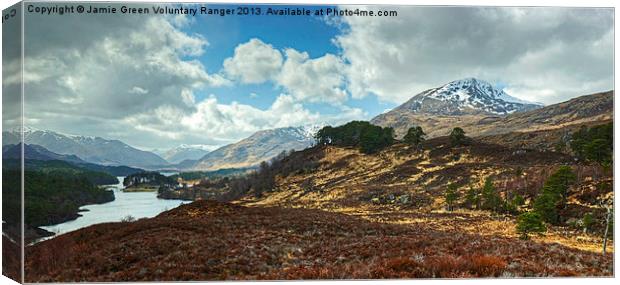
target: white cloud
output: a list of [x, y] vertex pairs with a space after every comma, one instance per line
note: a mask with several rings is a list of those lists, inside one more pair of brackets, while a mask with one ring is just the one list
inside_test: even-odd
[[283, 61], [281, 53], [270, 45], [263, 42], [259, 39], [254, 38], [246, 43], [238, 45], [235, 49], [233, 57], [225, 59], [223, 64], [225, 72], [230, 76], [238, 79], [244, 83], [262, 83], [274, 77], [279, 71]]
[[137, 86], [133, 86], [128, 92], [128, 93], [133, 94], [138, 94], [142, 95], [144, 94], [148, 94], [148, 90], [142, 88]]
[[297, 99], [301, 101], [314, 102], [325, 102], [333, 104], [339, 104], [347, 100], [347, 92], [343, 89], [344, 81], [344, 64], [341, 59], [331, 53], [318, 58], [310, 59], [308, 53], [299, 51], [292, 49], [285, 49], [286, 60], [279, 75], [276, 79], [276, 82], [283, 87]]
[[260, 130], [302, 125], [325, 123], [337, 125], [356, 119], [360, 119], [368, 115], [360, 109], [342, 106], [336, 114], [322, 114], [308, 110], [291, 95], [281, 94], [274, 101], [268, 109], [261, 109], [236, 102], [229, 104], [223, 104], [213, 95], [200, 102], [196, 103], [196, 109], [192, 112], [188, 112], [179, 108], [170, 106], [161, 106], [153, 111], [130, 116], [124, 119], [124, 124], [131, 125], [150, 136], [184, 143], [220, 145], [237, 141], [246, 137]]
[[[421, 91], [464, 77], [478, 77], [485, 80], [506, 83], [513, 96], [549, 104], [586, 94], [611, 89], [613, 85], [613, 9], [555, 8], [546, 7], [534, 8], [421, 7], [398, 7], [398, 17], [344, 17], [345, 26], [334, 41], [342, 50], [342, 57], [351, 64], [346, 66], [347, 88], [356, 99], [375, 93], [382, 101], [401, 103]], [[383, 9], [373, 5], [372, 10]]]
[[283, 60], [282, 53], [271, 45], [263, 42], [259, 39], [254, 38], [247, 42], [236, 46], [233, 57], [225, 59], [223, 64], [225, 73], [243, 83], [262, 83], [270, 80], [275, 84], [281, 87], [298, 101], [311, 102], [325, 102], [337, 105], [347, 100], [348, 96], [344, 89], [345, 79], [344, 75], [345, 65], [339, 57], [332, 54], [327, 54], [318, 58], [310, 58], [307, 52], [301, 52], [290, 48], [283, 51], [287, 59]]
[[[132, 17], [135, 21], [114, 31], [96, 22], [85, 21], [83, 25], [90, 30], [87, 36], [75, 32], [68, 26], [72, 21], [63, 21], [59, 23], [60, 27], [65, 27], [66, 31], [59, 31], [58, 38], [74, 32], [73, 45], [68, 46], [34, 47], [27, 51], [24, 63], [24, 74], [30, 79], [26, 82], [25, 91], [28, 96], [30, 113], [35, 117], [45, 112], [59, 112], [76, 115], [99, 116], [110, 119], [118, 119], [165, 105], [188, 109], [193, 108], [194, 102], [193, 91], [208, 86], [219, 86], [228, 84], [227, 80], [216, 74], [209, 74], [201, 63], [195, 57], [203, 55], [208, 44], [207, 40], [199, 35], [188, 34], [178, 29], [163, 17]], [[99, 37], [90, 39], [91, 33], [98, 33]], [[30, 40], [35, 34], [26, 34], [26, 40]]]

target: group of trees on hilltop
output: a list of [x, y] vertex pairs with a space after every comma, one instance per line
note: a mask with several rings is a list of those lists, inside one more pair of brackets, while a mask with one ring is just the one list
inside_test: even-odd
[[317, 144], [322, 145], [331, 145], [347, 147], [359, 147], [362, 152], [367, 154], [374, 153], [394, 143], [394, 128], [377, 126], [365, 121], [353, 121], [344, 125], [336, 127], [327, 126], [318, 131], [315, 137]]
[[[330, 145], [348, 147], [359, 147], [363, 153], [371, 154], [391, 145], [395, 142], [393, 128], [376, 126], [366, 121], [353, 121], [344, 125], [336, 127], [328, 126], [322, 128], [316, 133], [315, 138], [317, 145]], [[418, 149], [425, 140], [426, 135], [421, 126], [416, 126], [408, 129], [403, 139], [404, 142]], [[461, 128], [455, 127], [448, 136], [453, 147], [465, 145], [468, 139], [465, 135], [465, 131]]]

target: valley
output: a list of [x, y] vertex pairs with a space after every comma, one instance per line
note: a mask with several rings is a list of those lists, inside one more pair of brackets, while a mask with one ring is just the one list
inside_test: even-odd
[[[144, 200], [174, 206], [131, 219], [104, 219], [95, 224], [69, 225], [58, 236], [26, 247], [26, 269], [29, 282], [233, 280], [431, 278], [593, 276], [613, 276], [613, 225], [608, 222], [613, 209], [613, 91], [599, 93], [548, 106], [517, 100], [479, 80], [465, 79], [420, 93], [406, 103], [369, 121], [354, 121], [338, 126], [287, 128], [262, 131], [240, 141], [206, 153], [191, 150], [187, 169], [175, 169], [170, 162], [158, 170], [182, 170], [165, 175], [148, 167], [126, 174], [115, 195], [150, 195]], [[28, 168], [43, 164], [49, 173], [52, 164], [89, 165], [80, 154], [50, 152], [41, 146], [32, 146], [27, 154]], [[88, 168], [104, 177], [123, 164]], [[94, 212], [98, 208], [109, 210], [108, 204], [91, 206]], [[2, 153], [11, 154], [8, 146]]]

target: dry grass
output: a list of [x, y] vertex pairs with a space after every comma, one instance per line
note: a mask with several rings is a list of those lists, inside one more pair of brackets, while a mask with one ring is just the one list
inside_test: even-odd
[[[308, 209], [287, 209], [276, 207], [245, 207], [214, 202], [198, 201], [166, 212], [153, 219], [145, 219], [130, 223], [112, 223], [93, 226], [49, 240], [28, 248], [27, 257], [27, 282], [64, 281], [113, 281], [301, 279], [337, 279], [422, 278], [442, 277], [447, 278], [515, 276], [611, 276], [612, 258], [559, 245], [494, 236], [475, 235], [463, 232], [443, 231], [424, 224], [400, 225], [372, 222], [348, 215]], [[49, 255], [57, 257], [51, 261]]]
[[[513, 182], [515, 169], [520, 168], [529, 175], [529, 188], [538, 188], [555, 167], [572, 161], [565, 154], [530, 152], [518, 155], [512, 150], [501, 146], [476, 143], [472, 146], [455, 150], [448, 147], [445, 139], [439, 138], [427, 142], [426, 148], [434, 151], [415, 151], [401, 144], [375, 155], [363, 155], [354, 149], [327, 147], [320, 161], [321, 167], [315, 172], [278, 178], [278, 189], [259, 199], [248, 197], [238, 202], [243, 205], [260, 207], [272, 206], [319, 209], [361, 217], [370, 221], [394, 224], [428, 224], [441, 231], [463, 231], [467, 233], [514, 238], [518, 236], [515, 231], [515, 220], [514, 216], [494, 215], [481, 211], [459, 210], [448, 214], [444, 209], [443, 192], [447, 184], [453, 182], [461, 185], [462, 197], [468, 186], [481, 187], [486, 177], [494, 177], [503, 185], [524, 184]], [[585, 236], [578, 231], [561, 228], [550, 227], [547, 235], [534, 237], [539, 242], [557, 243], [578, 249], [596, 252], [601, 252], [602, 239], [594, 236]], [[406, 194], [415, 197], [427, 197], [421, 203], [405, 205], [398, 203], [372, 203], [369, 192], [381, 197]], [[593, 192], [594, 187], [583, 186], [577, 196]], [[312, 191], [308, 191], [302, 187], [305, 181], [313, 181]], [[457, 161], [451, 158], [457, 151], [461, 155]], [[593, 183], [589, 177], [581, 177], [588, 183]], [[613, 252], [613, 244], [609, 248]]]

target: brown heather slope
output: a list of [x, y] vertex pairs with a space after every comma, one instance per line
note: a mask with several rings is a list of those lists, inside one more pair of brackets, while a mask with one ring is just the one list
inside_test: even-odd
[[480, 236], [458, 231], [441, 231], [423, 223], [412, 226], [372, 222], [347, 215], [317, 210], [299, 209], [246, 207], [218, 202], [198, 201], [163, 213], [155, 218], [128, 223], [110, 223], [93, 226], [60, 236], [27, 248], [26, 282], [65, 281], [119, 281], [257, 279], [329, 279], [352, 278], [356, 279], [441, 277], [448, 278], [474, 277], [555, 276], [612, 276], [612, 256], [603, 257], [599, 254], [572, 249], [558, 244], [549, 244], [495, 236]]
[[[495, 186], [502, 196], [519, 194], [526, 198], [526, 208], [530, 206], [546, 179], [561, 165], [570, 165], [578, 177], [578, 182], [570, 190], [571, 200], [562, 214], [568, 219], [581, 219], [585, 213], [591, 212], [596, 220], [596, 230], [602, 231], [601, 221], [606, 213], [596, 202], [602, 199], [608, 199], [613, 194], [612, 187], [599, 189], [599, 183], [611, 186], [613, 173], [598, 166], [578, 164], [569, 156], [559, 153], [507, 148], [503, 146], [474, 141], [468, 146], [451, 148], [446, 137], [428, 140], [424, 145], [424, 151], [419, 151], [402, 144], [397, 144], [375, 155], [365, 155], [354, 149], [330, 147], [309, 149], [295, 154], [319, 160], [319, 167], [313, 171], [278, 178], [276, 189], [260, 198], [248, 196], [240, 202], [248, 206], [272, 206], [319, 209], [357, 216], [372, 221], [416, 226], [420, 224], [432, 224], [437, 229], [448, 231], [463, 231], [475, 234], [510, 237], [516, 237], [514, 215], [493, 215], [483, 211], [460, 210], [455, 213], [445, 213], [444, 192], [449, 183], [457, 183], [460, 197], [458, 204], [463, 204], [465, 193], [471, 186], [481, 188], [486, 178], [492, 178]], [[544, 242], [554, 242], [580, 249], [600, 252], [602, 242], [599, 236], [581, 235], [577, 229], [565, 227], [550, 227], [548, 234], [534, 239]], [[517, 178], [515, 174], [519, 168], [525, 174]]]
[[[568, 143], [572, 134], [577, 131], [583, 126], [590, 128], [594, 126], [610, 123], [613, 123], [613, 120], [603, 120], [599, 121], [588, 121], [580, 123], [570, 124], [556, 128], [547, 129], [532, 131], [520, 131], [491, 135], [485, 135], [476, 138], [479, 140], [488, 143], [501, 145], [513, 148], [518, 148], [533, 149], [547, 151], [561, 151], [568, 152], [569, 148]], [[558, 145], [563, 146], [563, 149], [557, 150]]]

